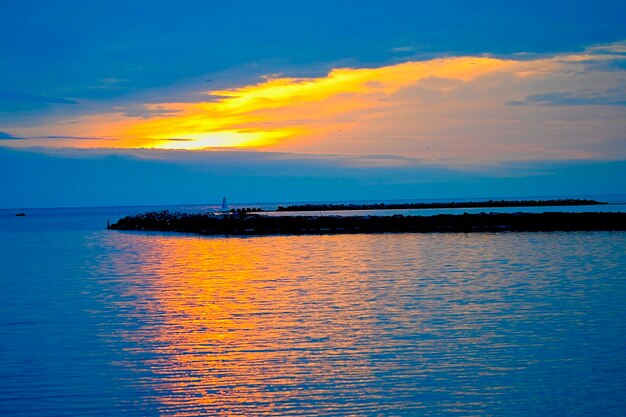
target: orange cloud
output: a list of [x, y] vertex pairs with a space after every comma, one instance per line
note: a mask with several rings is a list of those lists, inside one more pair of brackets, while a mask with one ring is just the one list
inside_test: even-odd
[[[410, 62], [378, 68], [355, 69], [351, 68], [334, 69], [327, 76], [318, 78], [282, 78], [270, 79], [259, 84], [225, 90], [209, 91], [210, 96], [218, 97], [213, 101], [198, 103], [159, 103], [158, 107], [173, 111], [172, 115], [155, 117], [145, 120], [112, 124], [103, 132], [106, 136], [145, 140], [145, 146], [160, 148], [174, 148], [195, 149], [209, 147], [248, 147], [267, 146], [304, 138], [319, 137], [346, 127], [359, 126], [359, 121], [350, 117], [357, 112], [387, 107], [385, 100], [400, 90], [426, 78], [437, 77], [466, 81], [491, 72], [502, 70], [512, 65], [512, 61], [481, 57], [464, 57], [419, 62]], [[148, 105], [147, 110], [154, 109], [157, 105]]]
[[259, 83], [205, 92], [206, 102], [164, 102], [143, 105], [147, 116], [141, 117], [118, 113], [85, 116], [50, 125], [6, 130], [20, 137], [40, 136], [44, 128], [47, 135], [85, 137], [81, 141], [57, 139], [53, 141], [22, 140], [12, 146], [42, 145], [47, 146], [186, 149], [219, 148], [242, 148], [326, 154], [379, 155], [399, 155], [453, 163], [460, 161], [481, 162], [528, 159], [609, 158], [626, 157], [623, 134], [626, 129], [626, 107], [612, 104], [624, 102], [623, 70], [605, 67], [623, 56], [623, 44], [590, 48], [582, 53], [530, 59], [504, 59], [492, 57], [454, 57], [402, 63], [374, 68], [338, 68], [319, 78], [268, 78]]

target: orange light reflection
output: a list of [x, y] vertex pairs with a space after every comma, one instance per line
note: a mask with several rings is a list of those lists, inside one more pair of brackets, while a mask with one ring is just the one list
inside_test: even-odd
[[[164, 415], [187, 416], [227, 409], [237, 415], [271, 413], [275, 405], [289, 400], [306, 389], [309, 398], [333, 398], [328, 387], [345, 385], [358, 398], [360, 384], [372, 384], [374, 366], [357, 346], [364, 340], [378, 340], [376, 297], [360, 277], [360, 271], [371, 270], [366, 262], [355, 263], [356, 253], [341, 253], [342, 237], [276, 237], [265, 239], [170, 237], [150, 235], [128, 237], [135, 247], [150, 248], [138, 255], [142, 270], [129, 275], [131, 296], [144, 301], [137, 316], [155, 318], [139, 331], [125, 333], [123, 337], [137, 346], [151, 346], [148, 364], [154, 376], [151, 383], [161, 395], [156, 399], [162, 403]], [[378, 250], [363, 236], [351, 250], [361, 253]], [[122, 272], [127, 266], [121, 263], [112, 267]], [[321, 239], [328, 240], [325, 245], [313, 244]]]

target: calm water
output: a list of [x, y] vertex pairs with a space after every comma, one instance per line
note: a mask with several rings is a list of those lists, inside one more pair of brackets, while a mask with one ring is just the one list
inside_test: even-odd
[[626, 233], [442, 234], [405, 234], [239, 238], [211, 238], [186, 235], [102, 231], [107, 218], [129, 213], [129, 209], [62, 210], [31, 212], [26, 218], [0, 217], [0, 416], [157, 416], [238, 415], [401, 416], [425, 415], [494, 416], [506, 415], [623, 416], [626, 406]]

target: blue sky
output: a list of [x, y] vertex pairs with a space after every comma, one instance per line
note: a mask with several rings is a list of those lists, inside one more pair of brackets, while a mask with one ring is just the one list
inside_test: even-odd
[[[97, 205], [210, 202], [228, 193], [233, 201], [276, 201], [450, 197], [589, 194], [626, 191], [619, 177], [624, 177], [626, 63], [626, 6], [623, 1], [403, 1], [267, 2], [161, 1], [25, 1], [1, 1], [0, 47], [0, 207]], [[192, 103], [215, 103], [209, 91], [242, 91], [270, 79], [317, 79], [321, 86], [331, 70], [386, 69], [385, 75], [406, 62], [437, 64], [456, 57], [491, 58], [509, 66], [486, 71], [470, 79], [458, 74], [450, 78], [435, 72], [398, 87], [379, 100], [397, 100], [406, 109], [426, 97], [442, 106], [438, 112], [406, 115], [401, 111], [372, 107], [311, 122], [316, 134], [280, 137], [268, 147], [245, 146], [228, 150], [192, 151], [132, 150], [150, 144], [115, 146], [118, 137], [106, 136], [105, 150], [91, 151], [104, 132], [123, 132], [110, 126], [141, 125], [164, 114], [197, 112]], [[552, 78], [519, 76], [532, 64], [544, 72], [553, 70]], [[490, 95], [472, 115], [468, 95], [478, 96], [482, 90]], [[460, 149], [462, 141], [477, 143], [475, 154]], [[258, 129], [258, 124], [238, 127], [237, 134]], [[197, 139], [198, 132], [182, 132], [185, 142]], [[503, 99], [496, 109], [492, 100], [501, 90]], [[516, 134], [504, 135], [502, 126], [510, 126]], [[268, 113], [266, 123], [276, 123], [276, 114]], [[338, 133], [350, 130], [351, 136], [338, 138]], [[300, 120], [280, 120], [283, 126]], [[601, 47], [612, 51], [609, 59]], [[325, 101], [314, 112], [328, 107]], [[182, 110], [171, 103], [185, 103]]]
[[512, 163], [505, 166], [486, 169], [462, 170], [416, 163], [398, 167], [372, 167], [355, 158], [307, 156], [294, 158], [292, 154], [235, 152], [213, 154], [181, 151], [154, 151], [142, 150], [122, 153], [103, 150], [56, 152], [33, 152], [0, 148], [0, 164], [4, 172], [11, 172], [11, 176], [3, 175], [0, 179], [3, 202], [12, 202], [4, 208], [39, 207], [38, 202], [45, 202], [45, 207], [88, 206], [159, 204], [218, 204], [224, 195], [229, 197], [229, 201], [238, 203], [367, 200], [450, 198], [530, 197], [545, 196], [602, 195], [625, 191], [619, 178], [626, 171], [626, 162], [554, 162]]
[[[201, 1], [92, 1], [3, 1], [3, 16], [0, 28], [0, 74], [0, 104], [4, 119], [54, 105], [56, 100], [92, 100], [116, 97], [171, 85], [186, 79], [248, 67], [297, 73], [323, 71], [340, 62], [362, 65], [372, 65], [396, 61], [414, 55], [549, 53], [579, 50], [589, 45], [626, 40], [626, 7], [621, 1], [477, 1], [343, 1], [318, 3], [285, 1], [239, 1], [233, 2]], [[107, 89], [106, 80], [125, 80]]]

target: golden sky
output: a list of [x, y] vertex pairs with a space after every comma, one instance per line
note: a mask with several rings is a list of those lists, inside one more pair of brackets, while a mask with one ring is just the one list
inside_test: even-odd
[[147, 115], [135, 116], [123, 112], [93, 114], [33, 127], [18, 127], [11, 131], [26, 137], [49, 137], [44, 140], [32, 139], [16, 145], [43, 144], [47, 146], [181, 149], [236, 148], [326, 154], [375, 155], [388, 154], [442, 161], [481, 161], [578, 158], [597, 159], [626, 156], [621, 146], [626, 117], [625, 107], [615, 103], [615, 91], [623, 87], [623, 73], [610, 68], [610, 64], [621, 56], [623, 44], [616, 44], [601, 48], [590, 48], [582, 53], [530, 58], [522, 55], [513, 57], [466, 56], [404, 62], [373, 68], [335, 68], [322, 77], [302, 78], [274, 76], [261, 78], [260, 82], [201, 92], [203, 100], [190, 102], [152, 102], [142, 104]]

